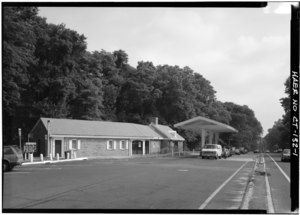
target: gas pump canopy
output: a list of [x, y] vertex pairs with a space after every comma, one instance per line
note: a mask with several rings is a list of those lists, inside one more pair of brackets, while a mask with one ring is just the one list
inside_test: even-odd
[[236, 133], [239, 131], [230, 126], [204, 117], [199, 116], [176, 124], [173, 127], [187, 130], [191, 130], [200, 134], [201, 130], [211, 131], [217, 133], [229, 132], [230, 133]]

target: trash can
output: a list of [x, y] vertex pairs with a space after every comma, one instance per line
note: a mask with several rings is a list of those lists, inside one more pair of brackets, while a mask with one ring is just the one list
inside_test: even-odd
[[[68, 157], [70, 160], [71, 156], [71, 152], [72, 154], [71, 150], [67, 150], [67, 152], [66, 150], [64, 154], [65, 156], [64, 155], [65, 159], [68, 159]], [[69, 158], [68, 155], [68, 153], [69, 154]]]

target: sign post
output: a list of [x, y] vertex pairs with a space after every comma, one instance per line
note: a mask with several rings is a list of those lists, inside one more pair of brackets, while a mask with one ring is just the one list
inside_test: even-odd
[[31, 162], [33, 162], [33, 153], [36, 152], [36, 142], [26, 142], [24, 148], [24, 152], [28, 155]]

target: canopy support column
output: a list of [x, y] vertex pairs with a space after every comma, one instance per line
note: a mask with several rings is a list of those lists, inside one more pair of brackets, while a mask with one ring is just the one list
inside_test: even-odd
[[209, 144], [212, 144], [213, 142], [213, 134], [214, 134], [211, 130], [209, 133]]
[[219, 140], [219, 133], [215, 133], [215, 144], [218, 144]]
[[142, 154], [145, 155], [145, 140], [143, 140], [142, 143]]
[[201, 148], [203, 148], [205, 144], [205, 140], [206, 136], [205, 138], [206, 134], [206, 130], [205, 129], [201, 129]]

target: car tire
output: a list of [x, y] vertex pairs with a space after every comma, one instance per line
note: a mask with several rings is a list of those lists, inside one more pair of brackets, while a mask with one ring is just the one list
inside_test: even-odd
[[8, 161], [3, 161], [3, 168], [2, 168], [4, 172], [12, 170], [11, 169]]

